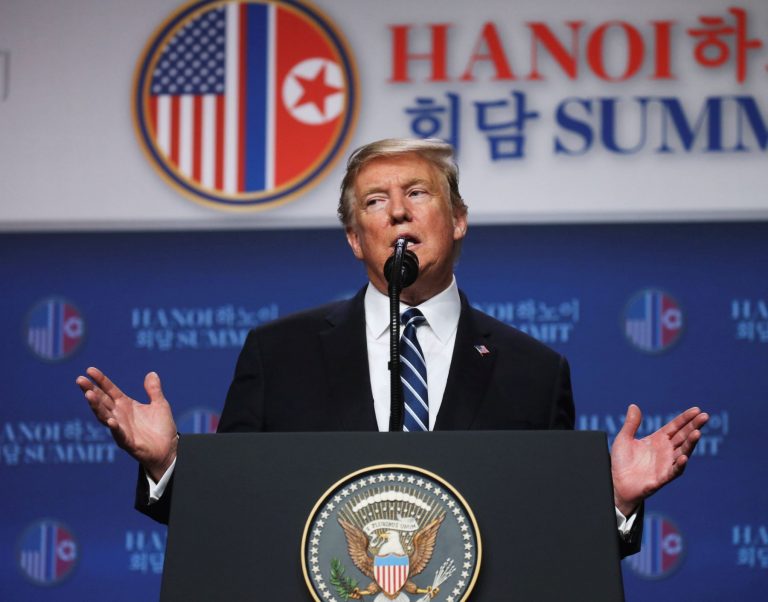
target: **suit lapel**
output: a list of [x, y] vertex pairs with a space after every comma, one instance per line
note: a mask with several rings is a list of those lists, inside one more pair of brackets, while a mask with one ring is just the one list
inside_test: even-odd
[[331, 311], [327, 316], [328, 328], [320, 334], [324, 356], [325, 369], [329, 385], [330, 405], [338, 422], [339, 430], [378, 430], [370, 382], [366, 338], [364, 304], [365, 286], [354, 298]]
[[462, 292], [461, 297], [462, 306], [451, 364], [443, 398], [435, 425], [435, 430], [467, 430], [471, 428], [478, 410], [485, 396], [496, 359], [496, 352], [490, 343], [490, 331], [484, 331], [477, 326], [466, 298]]

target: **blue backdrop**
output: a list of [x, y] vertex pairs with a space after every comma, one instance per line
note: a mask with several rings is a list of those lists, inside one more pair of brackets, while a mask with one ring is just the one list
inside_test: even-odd
[[[351, 255], [339, 230], [46, 234], [4, 234], [0, 240], [0, 277], [4, 283], [0, 436], [3, 495], [0, 504], [0, 600], [151, 600], [158, 595], [166, 530], [131, 510], [136, 465], [113, 445], [107, 431], [96, 422], [73, 381], [88, 365], [98, 365], [130, 394], [143, 400], [142, 378], [150, 370], [158, 371], [182, 431], [201, 432], [214, 428], [246, 330], [278, 316], [354, 293], [364, 282], [364, 272]], [[763, 598], [768, 584], [768, 489], [761, 436], [768, 419], [768, 283], [764, 261], [768, 253], [768, 223], [678, 224], [471, 227], [457, 271], [459, 285], [479, 308], [528, 332], [567, 355], [572, 365], [579, 428], [604, 430], [614, 436], [629, 402], [637, 402], [646, 414], [641, 433], [648, 434], [681, 409], [700, 404], [713, 417], [685, 478], [649, 500], [644, 552], [623, 564], [628, 600], [754, 600]]]

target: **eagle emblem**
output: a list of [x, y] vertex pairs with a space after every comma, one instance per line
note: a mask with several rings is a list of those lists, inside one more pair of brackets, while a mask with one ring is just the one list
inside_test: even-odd
[[348, 600], [365, 600], [373, 602], [461, 602], [467, 599], [477, 579], [481, 553], [479, 533], [471, 511], [459, 493], [436, 475], [412, 466], [398, 465], [382, 465], [360, 470], [350, 475], [329, 489], [316, 505], [305, 529], [302, 547], [304, 576], [316, 602], [344, 602]]
[[436, 538], [441, 524], [444, 518], [443, 514], [418, 531], [407, 544], [402, 541], [403, 537], [408, 537], [409, 523], [401, 519], [397, 521], [406, 529], [375, 529], [372, 537], [367, 536], [365, 531], [341, 518], [338, 521], [344, 531], [347, 541], [349, 555], [356, 567], [365, 575], [374, 580], [363, 590], [356, 588], [349, 597], [359, 599], [366, 595], [372, 595], [382, 591], [387, 600], [395, 600], [402, 589], [411, 594], [427, 594], [431, 600], [439, 591], [439, 587], [418, 588], [411, 578], [421, 573], [430, 561], [434, 551]]

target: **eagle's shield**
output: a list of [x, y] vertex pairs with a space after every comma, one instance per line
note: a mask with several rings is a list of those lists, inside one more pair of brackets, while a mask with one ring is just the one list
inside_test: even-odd
[[399, 592], [405, 584], [409, 573], [409, 559], [407, 555], [399, 555], [391, 554], [384, 556], [376, 556], [373, 561], [374, 567], [374, 576], [376, 581], [383, 591], [390, 596], [393, 596]]

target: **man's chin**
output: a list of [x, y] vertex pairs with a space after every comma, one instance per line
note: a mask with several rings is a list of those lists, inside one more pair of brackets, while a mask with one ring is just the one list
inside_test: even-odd
[[414, 284], [402, 291], [401, 300], [410, 305], [417, 305], [431, 298], [440, 293], [448, 287], [451, 282], [450, 278], [443, 284], [443, 280], [437, 281], [428, 273], [419, 276]]

